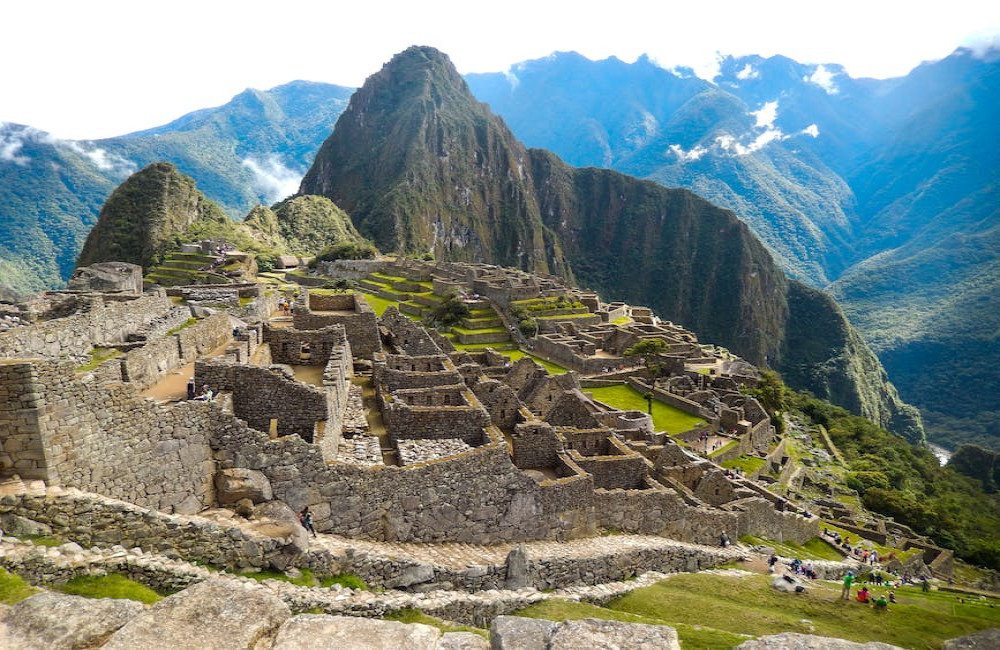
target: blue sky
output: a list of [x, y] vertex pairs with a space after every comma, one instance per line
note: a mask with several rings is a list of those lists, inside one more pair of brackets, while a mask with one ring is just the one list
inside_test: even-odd
[[961, 45], [997, 44], [1000, 33], [1000, 2], [973, 0], [927, 3], [844, 0], [823, 4], [799, 0], [690, 2], [619, 0], [615, 2], [520, 0], [488, 3], [450, 0], [345, 2], [230, 0], [144, 2], [113, 0], [19, 0], [4, 7], [0, 32], [0, 121], [30, 124], [64, 138], [84, 139], [106, 137], [163, 124], [191, 110], [222, 104], [246, 87], [266, 89], [297, 78], [358, 86], [395, 53], [412, 44], [431, 45], [447, 53], [462, 73], [504, 70], [516, 62], [572, 49], [594, 59], [614, 55], [629, 62], [646, 52], [665, 67], [687, 64], [708, 75], [718, 54], [782, 54], [806, 63], [841, 63], [852, 76], [901, 76], [923, 61], [942, 58]]

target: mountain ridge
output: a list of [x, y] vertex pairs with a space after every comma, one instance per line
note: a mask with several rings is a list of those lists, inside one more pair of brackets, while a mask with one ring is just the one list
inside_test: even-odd
[[[789, 282], [764, 247], [731, 211], [721, 209], [687, 190], [668, 188], [606, 169], [570, 167], [549, 151], [525, 148], [471, 93], [446, 56], [433, 48], [413, 47], [394, 57], [356, 93], [303, 180], [299, 193], [324, 195], [350, 212], [363, 233], [382, 233], [381, 245], [400, 246], [402, 253], [432, 249], [441, 259], [464, 259], [439, 241], [439, 231], [427, 227], [437, 219], [448, 233], [462, 232], [483, 261], [508, 265], [511, 241], [489, 225], [514, 223], [517, 243], [528, 242], [529, 253], [514, 265], [537, 272], [564, 266], [563, 274], [604, 294], [651, 306], [658, 313], [728, 347], [751, 362], [783, 368], [782, 348], [787, 328], [799, 332], [808, 340], [809, 323], [789, 320], [802, 311], [796, 303], [802, 291], [790, 292]], [[828, 339], [785, 355], [800, 363], [828, 367], [820, 379], [802, 373], [800, 386], [854, 405], [860, 412], [915, 439], [923, 439], [918, 415], [900, 402], [877, 361], [828, 295], [812, 304], [807, 316], [830, 319], [833, 333]], [[878, 370], [873, 377], [856, 377], [857, 368]], [[547, 255], [550, 263], [540, 265], [538, 254]], [[863, 361], [856, 359], [863, 349], [868, 355]]]

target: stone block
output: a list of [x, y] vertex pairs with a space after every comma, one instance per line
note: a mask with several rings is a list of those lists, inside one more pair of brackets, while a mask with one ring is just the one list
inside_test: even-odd
[[214, 480], [218, 502], [222, 505], [234, 504], [243, 499], [249, 499], [254, 503], [260, 503], [270, 501], [273, 497], [270, 481], [263, 473], [256, 470], [237, 468], [218, 470]]

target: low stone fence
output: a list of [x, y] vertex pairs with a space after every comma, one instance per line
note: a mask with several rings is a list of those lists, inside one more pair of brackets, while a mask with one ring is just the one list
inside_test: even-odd
[[656, 400], [679, 409], [687, 413], [714, 423], [718, 419], [715, 414], [702, 407], [700, 404], [676, 395], [651, 386], [634, 377], [629, 377], [626, 381], [630, 386], [641, 393], [651, 392]]
[[236, 570], [267, 567], [276, 562], [279, 566], [287, 566], [287, 555], [295, 551], [289, 548], [290, 538], [268, 537], [257, 535], [235, 527], [226, 527], [200, 517], [171, 515], [94, 494], [49, 487], [45, 494], [16, 494], [0, 497], [0, 514], [16, 515], [48, 526], [54, 536], [74, 542], [84, 547], [120, 545], [127, 548], [138, 547], [191, 561], [196, 560]]

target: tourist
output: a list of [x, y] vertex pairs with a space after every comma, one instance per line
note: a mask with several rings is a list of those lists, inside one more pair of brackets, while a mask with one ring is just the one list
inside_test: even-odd
[[318, 537], [314, 527], [312, 515], [308, 506], [305, 506], [299, 514], [299, 521], [304, 528], [311, 533], [313, 537]]
[[848, 571], [843, 580], [843, 586], [841, 595], [841, 599], [849, 600], [850, 596], [851, 589], [854, 579], [853, 571]]
[[194, 399], [196, 396], [196, 386], [193, 376], [188, 380], [186, 389], [187, 395], [187, 399], [190, 400]]
[[930, 591], [930, 584], [928, 579], [926, 576], [922, 576], [921, 581], [921, 586], [922, 592], [926, 593]]
[[202, 388], [201, 393], [193, 399], [200, 401], [213, 401], [214, 393], [207, 383]]
[[888, 601], [885, 595], [881, 595], [874, 600], [874, 607], [876, 611], [883, 611], [887, 610], [888, 606]]
[[865, 604], [869, 603], [869, 593], [868, 588], [864, 586], [857, 592], [857, 601], [861, 603], [865, 603]]
[[889, 594], [889, 602], [893, 603], [894, 604], [897, 602], [895, 596], [894, 591], [890, 591]]
[[727, 534], [724, 530], [720, 536], [720, 543], [722, 547], [728, 547], [731, 543]]
[[775, 571], [775, 565], [777, 564], [778, 560], [776, 553], [772, 553], [768, 560], [769, 572], [772, 573]]

